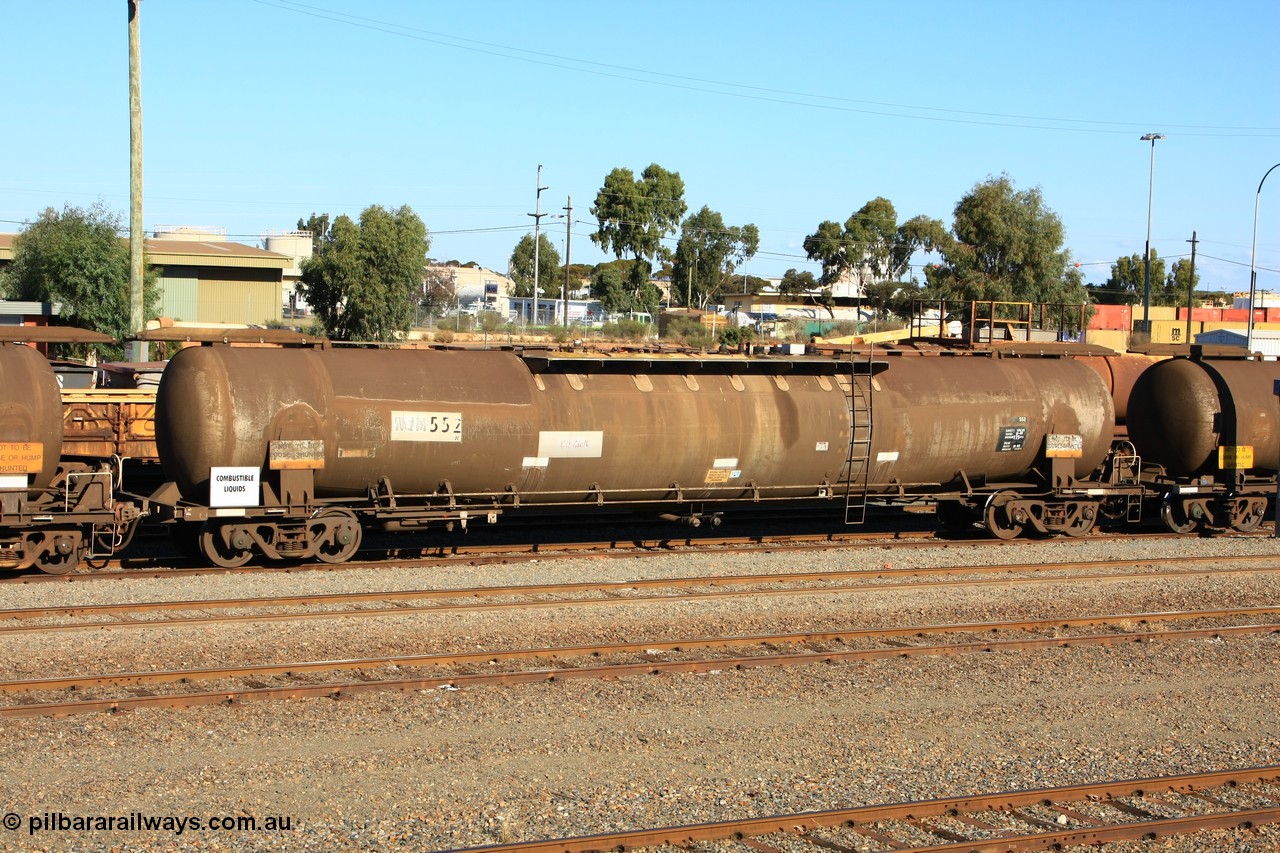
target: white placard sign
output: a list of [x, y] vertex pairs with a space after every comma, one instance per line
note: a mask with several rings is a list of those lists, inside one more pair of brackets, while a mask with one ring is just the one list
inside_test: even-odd
[[603, 431], [540, 431], [537, 457], [547, 458], [598, 458], [602, 456], [603, 438]]
[[210, 469], [210, 490], [209, 507], [251, 507], [259, 505], [259, 485], [260, 469], [252, 467], [232, 467], [214, 467]]

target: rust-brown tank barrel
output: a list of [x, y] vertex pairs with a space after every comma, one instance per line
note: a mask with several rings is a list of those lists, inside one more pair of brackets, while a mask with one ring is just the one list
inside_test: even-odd
[[[266, 467], [275, 441], [320, 448], [315, 485], [318, 496], [360, 496], [386, 476], [397, 493], [518, 494], [530, 502], [592, 502], [606, 492], [610, 501], [684, 499], [814, 496], [817, 484], [843, 482], [850, 441], [849, 367], [822, 360], [807, 361], [676, 358], [525, 359], [508, 352], [383, 350], [265, 350], [208, 347], [186, 349], [171, 361], [157, 393], [156, 438], [164, 468], [189, 501], [206, 501], [211, 467]], [[962, 472], [989, 480], [1020, 478], [1043, 460], [1051, 436], [1073, 440], [1076, 474], [1085, 477], [1104, 457], [1115, 425], [1110, 395], [1096, 371], [1071, 359], [908, 357], [878, 363], [876, 377], [853, 377], [871, 403], [875, 426], [869, 454], [871, 490], [958, 482]]]
[[56, 474], [62, 446], [62, 406], [57, 379], [47, 359], [31, 346], [0, 344], [0, 488], [31, 487], [44, 488], [50, 485]]
[[889, 360], [889, 369], [875, 376], [872, 483], [955, 484], [961, 471], [971, 478], [984, 476], [990, 482], [1022, 478], [1042, 461], [1051, 436], [1079, 436], [1078, 447], [1066, 452], [1075, 457], [1075, 475], [1083, 478], [1098, 466], [1108, 451], [1114, 429], [1114, 412], [1110, 393], [1095, 370], [1072, 358], [904, 357]]
[[1099, 373], [1112, 396], [1117, 424], [1126, 425], [1129, 401], [1133, 386], [1137, 379], [1148, 367], [1162, 359], [1160, 356], [1130, 353], [1107, 356], [1092, 356], [1078, 357], [1079, 361], [1090, 366]]
[[1205, 474], [1218, 470], [1218, 446], [1252, 446], [1253, 468], [1275, 472], [1280, 466], [1280, 401], [1275, 394], [1275, 382], [1280, 379], [1280, 362], [1237, 359], [1198, 359], [1175, 358], [1154, 365], [1141, 374], [1130, 397], [1129, 433], [1144, 463], [1162, 464], [1173, 477]]
[[156, 434], [165, 470], [188, 500], [205, 500], [211, 466], [264, 466], [273, 440], [323, 441], [324, 465], [315, 475], [318, 495], [359, 495], [386, 476], [397, 493], [434, 493], [445, 482], [456, 493], [542, 493], [541, 501], [590, 501], [598, 491], [609, 491], [611, 500], [642, 499], [679, 489], [685, 497], [749, 495], [755, 486], [779, 488], [838, 479], [848, 443], [847, 400], [834, 376], [781, 376], [699, 372], [697, 362], [675, 367], [639, 360], [565, 366], [535, 373], [520, 357], [508, 352], [332, 350], [317, 351], [192, 348], [172, 359], [158, 391]]

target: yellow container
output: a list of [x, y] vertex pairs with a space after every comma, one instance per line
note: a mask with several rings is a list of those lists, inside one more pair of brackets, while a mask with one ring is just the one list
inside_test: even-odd
[[[1174, 344], [1184, 344], [1188, 342], [1187, 331], [1188, 324], [1186, 320], [1167, 319], [1169, 320], [1153, 320], [1151, 324], [1151, 334], [1150, 339], [1151, 343]], [[1194, 342], [1195, 336], [1201, 332], [1204, 323], [1200, 321], [1190, 321], [1190, 341]]]
[[1086, 331], [1085, 343], [1107, 347], [1121, 353], [1127, 351], [1130, 332], [1123, 330], [1112, 330], [1090, 329]]

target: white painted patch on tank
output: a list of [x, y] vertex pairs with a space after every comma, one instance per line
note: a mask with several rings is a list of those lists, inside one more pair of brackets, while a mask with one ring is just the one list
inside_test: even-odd
[[603, 454], [603, 431], [540, 431], [537, 456], [549, 458], [600, 458]]

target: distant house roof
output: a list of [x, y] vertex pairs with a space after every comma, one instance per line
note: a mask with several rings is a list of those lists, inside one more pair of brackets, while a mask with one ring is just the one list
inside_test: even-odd
[[[1196, 344], [1211, 344], [1246, 347], [1247, 343], [1247, 334], [1245, 330], [1227, 329], [1219, 329], [1195, 335]], [[1272, 358], [1280, 356], [1280, 330], [1255, 328], [1253, 332], [1252, 350]]]
[[146, 239], [145, 244], [149, 261], [156, 265], [175, 265], [268, 268], [283, 270], [292, 266], [294, 259], [290, 256], [234, 242], [193, 242], [164, 239]]
[[[158, 266], [172, 265], [253, 268], [288, 269], [294, 262], [290, 256], [234, 242], [210, 241], [206, 242], [148, 238], [145, 242], [145, 249], [150, 263]], [[12, 261], [16, 233], [0, 234], [0, 261]]]

